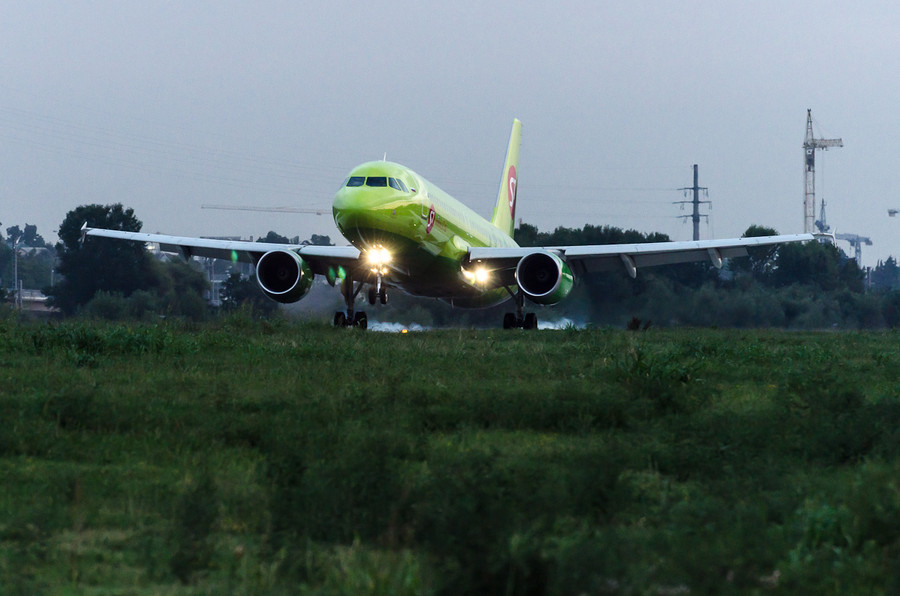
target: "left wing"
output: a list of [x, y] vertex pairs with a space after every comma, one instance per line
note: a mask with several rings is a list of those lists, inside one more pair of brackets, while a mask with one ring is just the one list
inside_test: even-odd
[[723, 259], [746, 256], [748, 248], [772, 246], [785, 243], [809, 241], [815, 239], [813, 234], [797, 234], [716, 240], [599, 245], [534, 247], [499, 248], [491, 247], [473, 247], [469, 249], [468, 258], [469, 264], [484, 267], [504, 285], [515, 284], [515, 268], [523, 257], [535, 253], [552, 253], [567, 263], [574, 274], [623, 268], [632, 278], [636, 277], [638, 268], [662, 265], [701, 261], [710, 261], [716, 268], [721, 268]]
[[314, 273], [325, 275], [330, 267], [343, 267], [349, 270], [361, 266], [359, 250], [351, 246], [332, 246], [279, 244], [184, 237], [94, 228], [90, 228], [85, 224], [82, 228], [82, 237], [102, 237], [146, 243], [158, 243], [161, 251], [177, 253], [186, 259], [195, 256], [253, 263], [255, 266], [265, 253], [275, 250], [289, 251], [301, 256], [307, 262]]

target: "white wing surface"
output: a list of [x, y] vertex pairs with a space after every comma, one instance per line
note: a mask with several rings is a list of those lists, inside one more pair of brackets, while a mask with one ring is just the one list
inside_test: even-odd
[[718, 268], [722, 266], [723, 259], [746, 256], [748, 248], [773, 246], [786, 243], [814, 240], [813, 234], [796, 234], [716, 240], [600, 245], [532, 247], [503, 248], [473, 247], [469, 249], [468, 261], [472, 265], [481, 266], [491, 271], [500, 273], [500, 278], [511, 284], [509, 276], [522, 258], [532, 253], [543, 252], [555, 254], [567, 263], [575, 275], [587, 272], [612, 270], [622, 267], [632, 277], [636, 277], [639, 268], [678, 263], [709, 261]]
[[325, 274], [329, 267], [355, 268], [360, 262], [358, 249], [351, 246], [332, 246], [279, 244], [184, 237], [166, 235], [92, 228], [86, 226], [82, 228], [83, 237], [100, 237], [159, 244], [161, 251], [176, 253], [187, 259], [193, 256], [215, 258], [256, 264], [265, 253], [275, 250], [291, 251], [301, 256], [310, 266], [314, 273]]

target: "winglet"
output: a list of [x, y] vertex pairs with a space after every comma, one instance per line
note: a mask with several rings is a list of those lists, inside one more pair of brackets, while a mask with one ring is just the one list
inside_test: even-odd
[[81, 234], [80, 239], [80, 243], [83, 243], [85, 239], [87, 232], [92, 228], [88, 228], [87, 223], [87, 221], [85, 221], [80, 229]]
[[514, 232], [518, 177], [518, 162], [521, 133], [521, 123], [518, 119], [514, 119], [505, 160], [496, 204], [492, 216], [491, 223], [512, 238]]
[[818, 241], [824, 243], [828, 243], [836, 247], [836, 237], [834, 233], [813, 233], [812, 236]]

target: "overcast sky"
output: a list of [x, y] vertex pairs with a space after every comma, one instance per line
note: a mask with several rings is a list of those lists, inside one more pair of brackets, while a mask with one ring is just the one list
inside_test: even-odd
[[893, 2], [721, 2], [341, 2], [83, 2], [0, 2], [0, 220], [2, 228], [31, 222], [50, 241], [67, 212], [81, 204], [121, 202], [133, 208], [147, 231], [183, 235], [261, 236], [272, 229], [286, 236], [324, 234], [343, 244], [330, 216], [205, 210], [202, 203], [327, 208], [347, 172], [359, 163], [384, 157], [405, 164], [487, 217], [493, 208], [512, 118], [523, 120], [517, 217], [544, 230], [587, 223], [668, 233], [673, 240], [690, 240], [692, 229], [678, 204], [697, 164], [713, 205], [700, 237], [738, 237], [751, 223], [773, 227], [783, 234], [803, 231], [803, 148], [807, 108], [812, 108], [816, 137], [842, 137], [845, 147], [817, 153], [817, 199], [827, 200], [827, 219], [836, 231], [869, 236], [875, 245], [863, 248], [864, 266], [900, 253], [900, 218], [888, 218], [887, 209], [900, 206], [900, 75], [900, 4]]

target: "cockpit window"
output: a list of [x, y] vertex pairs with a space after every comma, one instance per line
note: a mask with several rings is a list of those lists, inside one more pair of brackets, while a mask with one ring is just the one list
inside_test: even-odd
[[400, 189], [404, 192], [409, 192], [408, 188], [407, 187], [403, 181], [399, 179], [397, 179], [398, 184], [399, 182]]
[[346, 186], [351, 187], [359, 187], [364, 185], [365, 181], [365, 177], [359, 176], [353, 176], [348, 179]]
[[373, 187], [387, 187], [387, 177], [383, 177], [369, 176], [366, 181], [366, 186]]
[[398, 180], [392, 177], [388, 179], [389, 185], [390, 186], [398, 191], [401, 190]]

